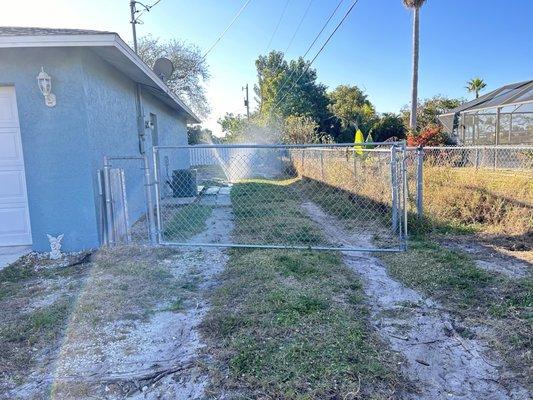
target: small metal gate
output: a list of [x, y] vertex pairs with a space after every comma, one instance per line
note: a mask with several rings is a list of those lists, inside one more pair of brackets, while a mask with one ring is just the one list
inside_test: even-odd
[[[239, 145], [155, 146], [153, 157], [155, 182], [157, 239], [161, 245], [240, 247], [358, 251], [402, 251], [406, 249], [407, 226], [407, 190], [404, 143], [375, 143], [371, 144]], [[218, 224], [232, 224], [230, 239], [202, 234]], [[331, 235], [331, 229], [338, 229], [342, 234]]]

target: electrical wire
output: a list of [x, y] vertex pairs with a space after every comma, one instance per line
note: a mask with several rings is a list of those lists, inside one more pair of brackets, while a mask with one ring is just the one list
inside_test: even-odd
[[[302, 58], [306, 59], [305, 58], [314, 45], [325, 29], [343, 2], [345, 0], [340, 0], [337, 5], [323, 25], [321, 29], [308, 47]], [[288, 83], [289, 83], [295, 72], [294, 69], [285, 80], [276, 94], [276, 98], [279, 95]], [[279, 105], [278, 101], [275, 106]], [[273, 111], [276, 108], [272, 108]]]
[[306, 51], [303, 56], [303, 58], [305, 58], [314, 45], [325, 29], [339, 8], [343, 2], [345, 0], [340, 0], [339, 2], [322, 27], [320, 31], [315, 37], [313, 41], [310, 45]]
[[332, 32], [328, 37], [321, 47], [310, 62], [309, 62], [304, 70], [293, 84], [289, 90], [285, 92], [283, 96], [274, 106], [271, 110], [275, 110], [293, 88], [297, 85], [299, 81], [303, 76], [309, 69], [313, 63], [324, 49], [351, 12], [359, 0], [354, 0], [354, 1], [343, 17]]
[[146, 5], [138, 1], [135, 2], [135, 4], [138, 4], [142, 6], [144, 10], [140, 11], [136, 11], [136, 13], [138, 13], [137, 17], [135, 19], [135, 23], [140, 24], [143, 22], [138, 19], [146, 12], [149, 12], [151, 9], [152, 8], [158, 4], [161, 0], [158, 0], [153, 3], [154, 4], [148, 5]]
[[298, 24], [285, 50], [285, 52], [286, 54], [288, 50], [292, 44], [304, 20], [307, 15], [310, 8], [314, 0], [310, 0], [307, 7]]
[[268, 51], [277, 32], [284, 16], [286, 12], [290, 0], [287, 0], [280, 16], [273, 32], [267, 46], [266, 51], [268, 54]]
[[202, 60], [206, 58], [206, 57], [220, 41], [226, 33], [231, 27], [251, 1], [252, 0], [247, 0], [240, 9], [234, 17], [229, 24], [215, 41], [209, 48], [205, 53], [202, 58]]

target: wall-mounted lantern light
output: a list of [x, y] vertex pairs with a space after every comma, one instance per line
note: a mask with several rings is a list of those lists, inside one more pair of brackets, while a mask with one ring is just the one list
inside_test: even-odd
[[37, 77], [38, 86], [45, 99], [45, 104], [49, 107], [54, 107], [56, 104], [56, 97], [51, 91], [51, 77], [44, 71], [44, 67], [42, 67], [40, 72]]

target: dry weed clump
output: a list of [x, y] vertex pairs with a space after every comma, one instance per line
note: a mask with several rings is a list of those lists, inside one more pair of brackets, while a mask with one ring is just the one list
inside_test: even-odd
[[[531, 231], [533, 226], [533, 175], [529, 172], [496, 170], [468, 167], [434, 166], [429, 163], [424, 166], [424, 214], [430, 226], [468, 229], [492, 234], [523, 235]], [[391, 206], [390, 171], [389, 159], [385, 154], [377, 153], [359, 155], [349, 148], [341, 150], [308, 149], [292, 151], [291, 158], [296, 172], [300, 177], [314, 180], [355, 195], [359, 202], [366, 200], [375, 209], [378, 204], [381, 211], [387, 212]], [[408, 177], [409, 211], [416, 214], [416, 180], [415, 165], [408, 160], [407, 165]]]
[[498, 171], [470, 168], [427, 167], [424, 172], [424, 205], [428, 217], [441, 224], [448, 224], [470, 227], [488, 233], [496, 233], [510, 235], [523, 235], [533, 228], [533, 180], [531, 174], [518, 172]]

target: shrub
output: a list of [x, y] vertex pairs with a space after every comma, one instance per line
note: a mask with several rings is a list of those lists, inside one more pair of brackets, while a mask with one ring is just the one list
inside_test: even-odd
[[290, 144], [315, 143], [319, 141], [319, 136], [317, 133], [318, 125], [310, 116], [304, 116], [290, 115], [285, 119], [282, 130], [282, 142]]
[[442, 126], [434, 124], [430, 124], [423, 129], [420, 134], [416, 134], [410, 133], [407, 137], [407, 144], [414, 147], [421, 146], [440, 146], [450, 144], [452, 144], [450, 139], [448, 135], [443, 131]]
[[392, 137], [395, 137], [399, 139], [404, 139], [406, 136], [406, 130], [400, 117], [394, 114], [390, 113], [384, 113], [377, 122], [375, 122], [370, 131], [370, 133], [375, 142], [383, 142]]

